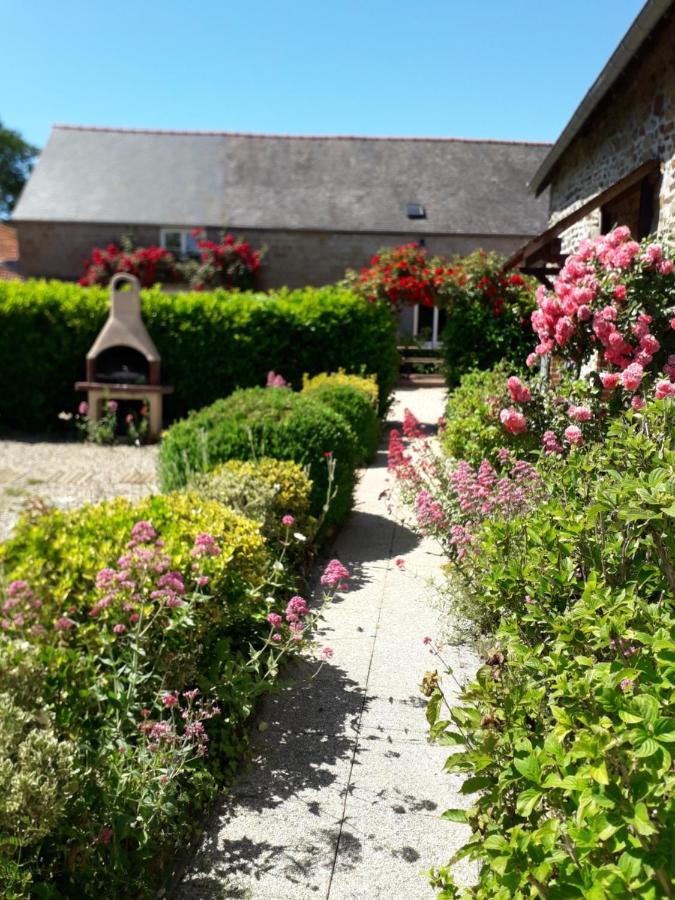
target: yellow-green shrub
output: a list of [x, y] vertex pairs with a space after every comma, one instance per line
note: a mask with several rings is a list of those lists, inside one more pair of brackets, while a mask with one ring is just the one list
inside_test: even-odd
[[285, 537], [286, 529], [281, 520], [286, 515], [291, 514], [295, 520], [293, 530], [306, 534], [310, 527], [310, 499], [312, 483], [302, 466], [295, 462], [264, 458], [259, 461], [230, 460], [207, 473], [196, 475], [190, 484], [190, 488], [198, 492], [202, 497], [216, 500], [237, 512], [260, 523], [263, 536], [273, 541]]
[[86, 607], [92, 605], [96, 574], [124, 554], [132, 526], [139, 520], [149, 520], [165, 542], [165, 550], [175, 568], [188, 576], [192, 562], [191, 551], [196, 535], [201, 532], [211, 533], [222, 550], [221, 555], [205, 562], [215, 603], [222, 604], [225, 597], [230, 615], [234, 615], [236, 606], [243, 601], [248, 587], [262, 581], [267, 561], [267, 549], [258, 524], [216, 502], [189, 491], [147, 497], [135, 503], [122, 498], [69, 511], [53, 510], [36, 517], [26, 516], [19, 523], [13, 538], [0, 548], [0, 561], [9, 579], [25, 579], [42, 599], [46, 616], [59, 617], [67, 606]]
[[340, 368], [335, 372], [328, 373], [324, 372], [311, 377], [306, 372], [303, 376], [303, 390], [309, 390], [328, 383], [332, 385], [347, 385], [363, 392], [370, 400], [373, 407], [377, 409], [379, 396], [377, 379], [377, 375], [359, 375], [346, 373], [344, 369]]

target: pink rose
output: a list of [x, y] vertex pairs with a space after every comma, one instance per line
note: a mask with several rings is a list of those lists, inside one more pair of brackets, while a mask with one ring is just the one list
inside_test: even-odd
[[675, 398], [675, 383], [665, 380], [657, 382], [655, 389], [655, 395], [657, 399]]
[[513, 408], [500, 410], [500, 420], [509, 434], [515, 435], [523, 433], [527, 431], [527, 422], [525, 416]]
[[638, 395], [634, 395], [631, 401], [631, 406], [633, 410], [638, 411], [642, 409], [646, 404], [644, 399]]
[[578, 406], [573, 405], [568, 408], [568, 416], [574, 420], [580, 422], [589, 421], [592, 417], [592, 413], [590, 408], [582, 405]]
[[658, 266], [658, 270], [659, 274], [664, 275], [668, 275], [673, 272], [674, 264], [671, 259], [665, 259], [660, 262]]
[[604, 388], [610, 390], [615, 389], [619, 383], [621, 377], [619, 373], [601, 373], [600, 378]]
[[622, 372], [621, 379], [624, 389], [632, 391], [636, 391], [640, 386], [644, 372], [643, 367], [638, 363], [632, 363]]
[[526, 364], [529, 368], [533, 368], [537, 363], [538, 359], [537, 354], [533, 352], [528, 355], [526, 359]]

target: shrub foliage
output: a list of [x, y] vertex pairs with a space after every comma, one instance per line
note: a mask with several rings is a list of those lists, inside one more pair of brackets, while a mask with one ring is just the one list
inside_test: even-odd
[[[379, 387], [379, 411], [385, 410], [398, 370], [396, 321], [388, 308], [370, 304], [343, 288], [327, 287], [265, 294], [215, 292], [164, 294], [157, 288], [142, 292], [143, 317], [162, 357], [163, 380], [175, 387], [175, 393], [166, 399], [166, 414], [172, 420], [241, 388], [263, 384], [270, 368], [280, 372], [299, 389], [304, 373], [312, 375], [328, 370], [376, 374]], [[108, 295], [104, 288], [86, 288], [59, 281], [0, 282], [0, 422], [2, 426], [41, 431], [56, 425], [58, 412], [76, 408], [77, 399], [72, 386], [83, 377], [85, 356], [107, 317]]]

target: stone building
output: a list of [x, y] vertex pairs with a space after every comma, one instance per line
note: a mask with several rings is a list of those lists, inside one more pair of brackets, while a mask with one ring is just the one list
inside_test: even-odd
[[656, 232], [665, 237], [675, 235], [675, 0], [648, 0], [535, 174], [529, 187], [537, 197], [549, 187], [550, 205], [549, 228], [528, 243], [511, 260], [545, 278], [556, 273], [564, 255], [574, 249], [580, 239], [604, 233], [619, 224], [628, 225], [637, 239]]
[[379, 247], [423, 240], [431, 253], [467, 253], [481, 246], [508, 254], [546, 225], [546, 200], [530, 196], [526, 186], [551, 145], [446, 139], [295, 137], [217, 133], [187, 133], [56, 126], [13, 213], [20, 246], [20, 272], [25, 276], [77, 279], [93, 245], [104, 246], [128, 233], [138, 245], [161, 244], [182, 255], [195, 246], [190, 232], [199, 226], [216, 239], [223, 228], [267, 248], [262, 274], [264, 287], [318, 285], [341, 279], [346, 268], [364, 265]]

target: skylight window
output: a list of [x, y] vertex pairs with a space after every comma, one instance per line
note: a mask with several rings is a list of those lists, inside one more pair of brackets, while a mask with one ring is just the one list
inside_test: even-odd
[[424, 205], [417, 203], [408, 203], [406, 206], [407, 217], [410, 219], [426, 219], [426, 211]]

